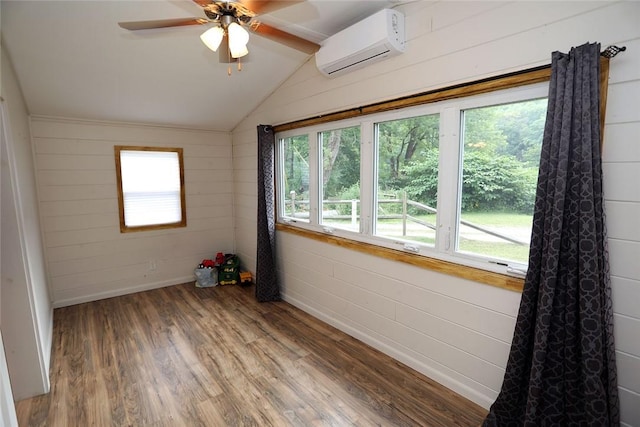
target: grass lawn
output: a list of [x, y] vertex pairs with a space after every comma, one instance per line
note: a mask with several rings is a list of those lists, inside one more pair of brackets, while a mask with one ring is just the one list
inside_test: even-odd
[[[479, 212], [463, 213], [462, 218], [466, 221], [479, 225], [525, 242], [529, 241], [530, 235], [532, 217], [529, 215], [511, 212], [498, 212]], [[515, 261], [526, 264], [528, 260], [529, 246], [516, 244], [505, 240], [488, 239], [481, 235], [473, 234], [466, 234], [461, 236], [459, 242], [459, 247], [461, 251], [469, 252], [486, 256]]]
[[[459, 250], [498, 259], [511, 260], [526, 264], [528, 260], [529, 246], [517, 244], [490, 236], [483, 232], [465, 227], [459, 239]], [[463, 219], [469, 222], [518, 239], [527, 242], [530, 236], [531, 224], [532, 217], [529, 215], [511, 212], [472, 212], [463, 214]], [[408, 236], [402, 237], [402, 221], [398, 219], [381, 219], [378, 223], [379, 230], [383, 236], [403, 238], [422, 243], [433, 245], [435, 241], [433, 230], [415, 223], [408, 222]], [[415, 216], [420, 220], [435, 225], [436, 219], [434, 214]], [[334, 220], [330, 221], [337, 227], [347, 227], [349, 221]]]
[[526, 264], [528, 261], [529, 246], [518, 245], [511, 243], [487, 242], [474, 240], [460, 239], [459, 246], [461, 251], [502, 259], [511, 260]]
[[[459, 240], [459, 250], [498, 259], [511, 260], [526, 264], [528, 261], [529, 245], [521, 245], [491, 237], [481, 231], [465, 228]], [[499, 212], [472, 212], [463, 214], [463, 219], [469, 222], [526, 242], [530, 236], [532, 216], [519, 213]], [[387, 228], [395, 224], [398, 229], [398, 233], [386, 233], [390, 237], [401, 237], [401, 220], [383, 220], [379, 222]], [[411, 240], [427, 244], [435, 244], [435, 239], [427, 234], [433, 233], [425, 228], [425, 236], [411, 236]], [[420, 215], [419, 219], [426, 222], [435, 223], [435, 215]]]
[[497, 211], [495, 212], [475, 212], [463, 213], [463, 219], [480, 225], [503, 227], [525, 227], [529, 229], [531, 228], [532, 215], [510, 212], [503, 212]]

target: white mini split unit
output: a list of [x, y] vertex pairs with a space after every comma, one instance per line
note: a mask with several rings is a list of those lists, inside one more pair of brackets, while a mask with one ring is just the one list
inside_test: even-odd
[[402, 53], [405, 49], [405, 39], [404, 16], [400, 13], [391, 9], [384, 9], [326, 39], [315, 56], [317, 68], [325, 75], [329, 77], [335, 77]]

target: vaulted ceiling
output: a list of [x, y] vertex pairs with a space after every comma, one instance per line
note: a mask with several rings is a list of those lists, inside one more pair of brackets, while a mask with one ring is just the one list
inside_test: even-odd
[[[30, 114], [87, 119], [172, 125], [230, 131], [263, 100], [312, 56], [252, 33], [248, 46], [249, 52], [239, 73], [232, 63], [232, 75], [227, 74], [228, 64], [220, 63], [217, 54], [206, 48], [198, 36], [208, 28], [201, 25], [130, 32], [119, 27], [117, 22], [153, 20], [189, 17], [204, 17], [203, 9], [191, 0], [165, 1], [148, 0], [144, 1], [111, 0], [105, 1], [35, 1], [3, 0], [0, 5], [2, 48], [6, 50], [16, 71]], [[329, 36], [371, 14], [396, 3], [392, 0], [308, 0], [289, 3], [276, 11], [258, 16], [260, 21], [320, 44]]]

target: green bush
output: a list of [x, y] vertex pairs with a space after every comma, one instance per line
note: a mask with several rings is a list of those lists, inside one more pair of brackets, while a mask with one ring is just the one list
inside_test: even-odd
[[[465, 155], [463, 178], [462, 210], [466, 212], [503, 210], [525, 213], [531, 213], [533, 209], [538, 171], [536, 167], [528, 167], [512, 156], [490, 154], [481, 150], [469, 150]], [[406, 191], [409, 199], [435, 208], [437, 203], [438, 169], [438, 150], [429, 150], [421, 156], [419, 161], [414, 161], [404, 166], [399, 177], [392, 182], [388, 182], [386, 190], [379, 190], [379, 199], [385, 199], [384, 195], [394, 198], [401, 198], [402, 190]], [[360, 187], [357, 183], [341, 191], [339, 198], [345, 200], [360, 199]], [[380, 205], [387, 214], [401, 214], [401, 203]], [[350, 205], [336, 205], [340, 214], [350, 214]], [[410, 214], [424, 214], [420, 209], [413, 212], [410, 207]]]
[[[512, 156], [504, 155], [494, 155], [478, 150], [473, 150], [465, 153], [463, 178], [462, 211], [506, 210], [520, 212], [532, 212], [535, 196], [535, 189], [537, 177], [537, 169], [532, 167], [526, 167]], [[403, 168], [402, 177], [398, 183], [400, 187], [404, 187], [410, 199], [432, 206], [436, 206], [437, 195], [438, 153], [434, 150], [421, 157], [420, 161], [411, 163]]]
[[[338, 199], [343, 200], [360, 200], [360, 185], [358, 181], [356, 183], [346, 188], [343, 188], [339, 195], [338, 194]], [[351, 215], [351, 205], [349, 204], [340, 203], [335, 205], [338, 214], [343, 215]], [[360, 209], [360, 205], [358, 202], [358, 209]]]
[[500, 155], [491, 155], [482, 151], [471, 151], [465, 154], [463, 177], [462, 211], [509, 210], [520, 212], [532, 212], [535, 196], [535, 187], [537, 176], [536, 168], [526, 168], [512, 156]]
[[403, 188], [407, 193], [408, 198], [418, 202], [432, 207], [436, 207], [437, 198], [438, 176], [438, 165], [439, 159], [437, 150], [430, 150], [422, 156], [420, 161], [415, 161], [403, 167], [401, 171], [401, 177], [398, 183], [399, 187]]

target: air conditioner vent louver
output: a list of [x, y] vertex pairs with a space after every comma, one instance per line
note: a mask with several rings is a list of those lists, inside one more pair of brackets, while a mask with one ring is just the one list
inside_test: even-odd
[[316, 64], [319, 70], [328, 77], [335, 77], [404, 52], [404, 16], [395, 10], [385, 9], [328, 38], [322, 45], [321, 49], [316, 54]]
[[[385, 49], [380, 52], [377, 52], [378, 49], [372, 49], [367, 51], [360, 55], [354, 55], [347, 64], [338, 63], [333, 65], [332, 67], [327, 67], [323, 70], [327, 75], [332, 75], [336, 73], [340, 73], [342, 71], [348, 71], [348, 69], [355, 69], [355, 67], [366, 62], [372, 62], [376, 59], [383, 59], [387, 57], [390, 52], [391, 51], [383, 46], [381, 46]], [[357, 58], [362, 56], [362, 59]]]

